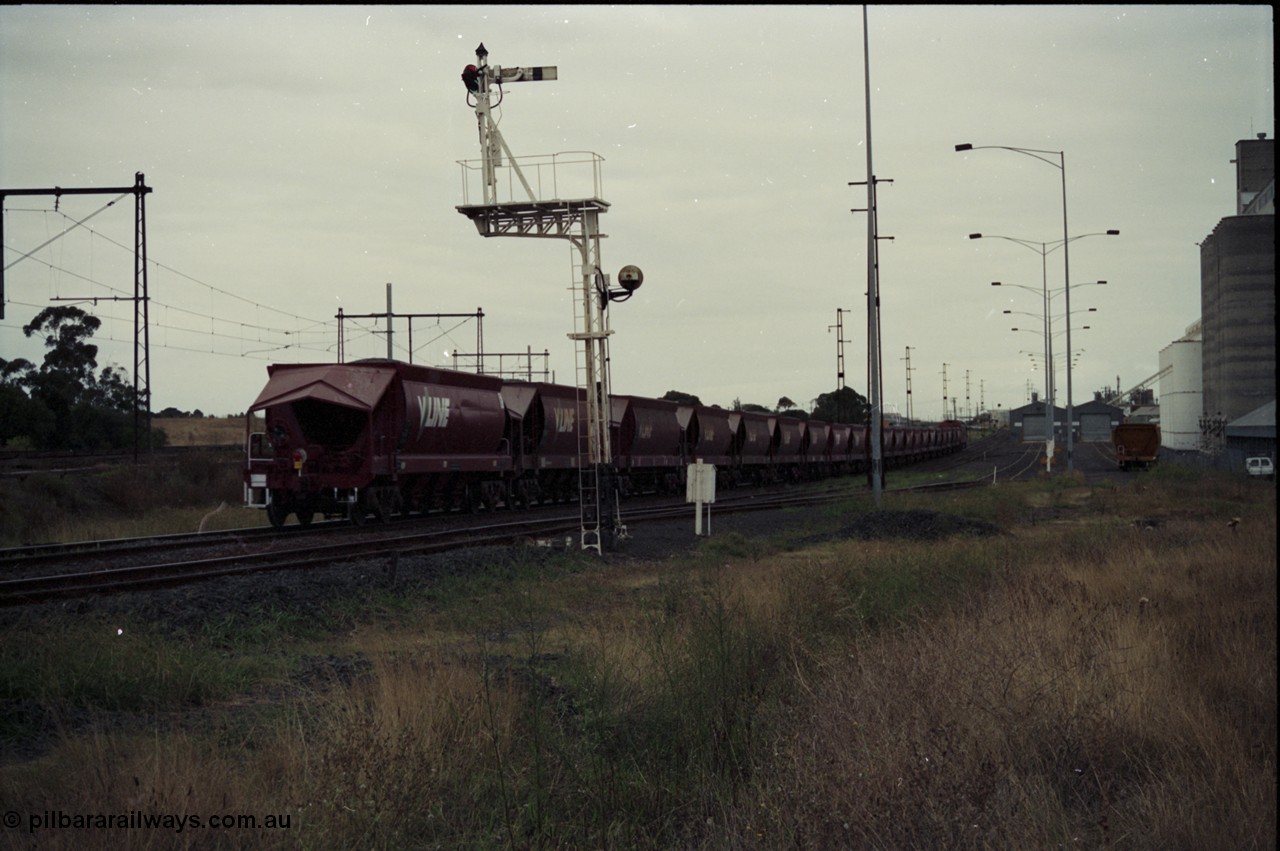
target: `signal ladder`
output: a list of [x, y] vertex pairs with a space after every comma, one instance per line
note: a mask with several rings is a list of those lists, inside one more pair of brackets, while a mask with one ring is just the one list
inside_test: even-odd
[[615, 538], [626, 536], [613, 472], [610, 433], [611, 411], [611, 391], [609, 377], [607, 292], [608, 284], [596, 261], [599, 255], [599, 235], [597, 211], [586, 211], [581, 222], [582, 237], [570, 237], [577, 262], [571, 261], [574, 283], [582, 287], [582, 297], [575, 300], [575, 331], [570, 337], [581, 344], [581, 355], [575, 361], [578, 415], [578, 460], [580, 503], [581, 548], [601, 553], [612, 546]]

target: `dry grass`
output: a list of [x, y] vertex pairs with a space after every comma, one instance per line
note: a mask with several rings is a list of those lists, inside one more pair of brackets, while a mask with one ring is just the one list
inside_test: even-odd
[[1114, 555], [1092, 562], [1060, 559], [1055, 536], [1027, 535], [1004, 558], [1045, 553], [957, 608], [850, 645], [844, 658], [827, 657], [821, 683], [793, 708], [794, 722], [781, 733], [749, 803], [730, 812], [735, 847], [961, 847], [1270, 848], [1275, 838], [1276, 619], [1274, 525], [1248, 542], [1208, 534], [1193, 547], [1151, 536], [1118, 533], [1103, 541]]
[[[145, 736], [100, 717], [94, 735], [70, 734], [49, 756], [0, 767], [0, 797], [16, 810], [288, 813], [290, 830], [178, 836], [195, 847], [570, 848], [1272, 848], [1276, 838], [1276, 557], [1274, 492], [1209, 478], [1193, 488], [1152, 477], [1131, 493], [1103, 490], [1049, 501], [1074, 506], [1068, 518], [1016, 526], [1009, 537], [932, 542], [844, 542], [788, 552], [722, 539], [693, 562], [576, 569], [445, 586], [400, 623], [371, 623], [334, 638], [326, 652], [372, 661], [365, 674], [312, 684], [287, 699], [236, 701], [193, 725], [152, 717]], [[42, 834], [40, 848], [122, 848], [121, 834]], [[973, 513], [1031, 517], [1009, 489], [968, 506]], [[128, 847], [173, 847], [175, 837], [131, 830]], [[1188, 512], [1183, 490], [1216, 509]], [[1165, 517], [1155, 530], [1132, 525], [1133, 517]], [[1038, 484], [1021, 491], [1024, 506], [1046, 493]], [[0, 840], [22, 848], [30, 836], [0, 832]], [[1238, 534], [1219, 520], [1244, 515]]]
[[264, 511], [243, 508], [242, 466], [222, 452], [187, 452], [164, 464], [134, 467], [122, 466], [80, 476], [46, 475], [0, 481], [0, 546], [14, 546], [57, 541], [61, 542], [230, 529], [267, 525]]
[[245, 446], [245, 418], [241, 416], [229, 416], [227, 417], [192, 417], [156, 418], [152, 420], [153, 426], [165, 433], [168, 446]]

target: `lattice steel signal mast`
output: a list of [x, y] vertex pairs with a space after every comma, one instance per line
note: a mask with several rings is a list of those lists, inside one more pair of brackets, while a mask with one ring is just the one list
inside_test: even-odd
[[[481, 43], [476, 50], [477, 63], [465, 67], [462, 74], [469, 104], [476, 112], [482, 159], [462, 162], [464, 203], [456, 208], [474, 222], [480, 235], [565, 239], [570, 242], [575, 287], [579, 292], [575, 314], [575, 330], [569, 337], [582, 345], [576, 368], [579, 414], [579, 470], [582, 549], [602, 550], [627, 533], [622, 523], [610, 443], [610, 390], [608, 340], [610, 333], [607, 310], [610, 301], [626, 301], [642, 283], [643, 275], [635, 265], [623, 266], [618, 275], [620, 289], [613, 289], [600, 263], [600, 217], [610, 206], [601, 197], [601, 157], [591, 152], [574, 152], [519, 158], [513, 156], [492, 116], [492, 109], [502, 103], [505, 83], [557, 80], [556, 66], [505, 68], [488, 64], [488, 52]], [[471, 203], [471, 188], [479, 178], [479, 203]]]

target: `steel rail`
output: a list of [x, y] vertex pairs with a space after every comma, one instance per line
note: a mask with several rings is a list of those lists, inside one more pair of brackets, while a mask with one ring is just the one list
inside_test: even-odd
[[[367, 540], [310, 545], [287, 550], [220, 556], [157, 564], [23, 578], [0, 581], [0, 606], [26, 605], [56, 599], [162, 588], [257, 572], [306, 569], [347, 559], [362, 560], [443, 552], [466, 547], [501, 545], [554, 535], [577, 532], [578, 517], [572, 516], [494, 524], [462, 530], [441, 530], [388, 537], [372, 543]], [[717, 503], [720, 514], [814, 506], [849, 499], [857, 493], [845, 489], [799, 495], [749, 496]], [[666, 521], [688, 516], [689, 506], [682, 503], [638, 510], [624, 515], [629, 524]], [[925, 491], [933, 489], [982, 486], [989, 483], [988, 477], [979, 479], [903, 487], [895, 491]]]

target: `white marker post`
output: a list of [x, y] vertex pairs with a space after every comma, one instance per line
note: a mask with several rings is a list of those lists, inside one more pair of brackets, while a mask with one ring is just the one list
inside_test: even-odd
[[703, 507], [706, 503], [706, 535], [710, 537], [710, 505], [715, 502], [715, 479], [716, 469], [714, 464], [705, 464], [700, 457], [697, 462], [688, 466], [687, 481], [687, 502], [695, 503], [696, 510], [695, 519], [695, 535], [703, 536]]

